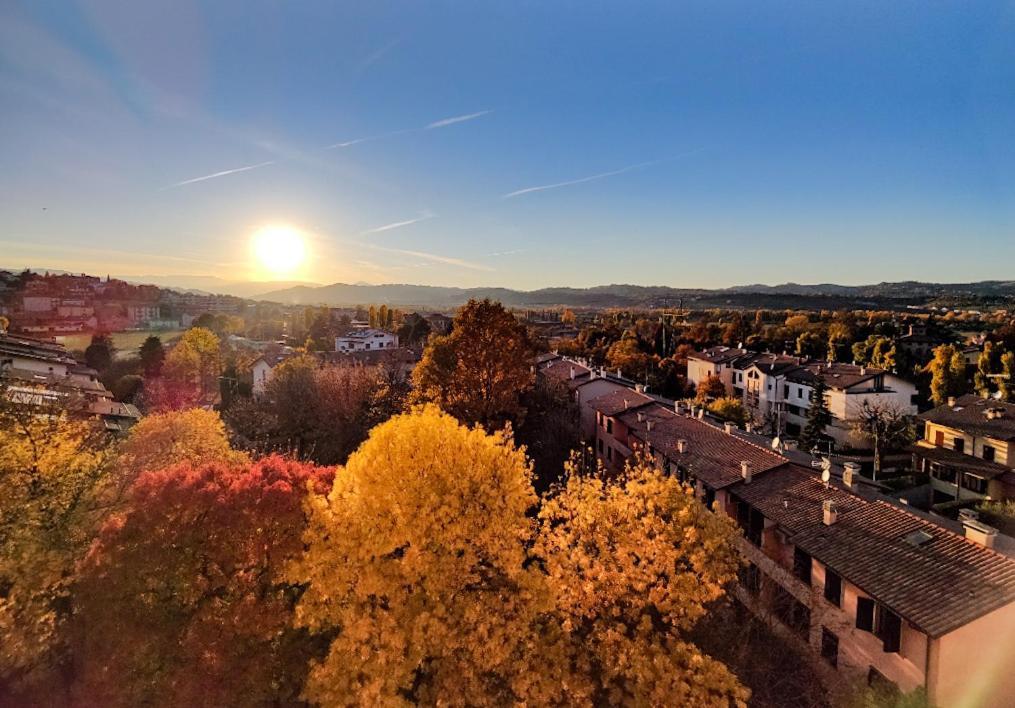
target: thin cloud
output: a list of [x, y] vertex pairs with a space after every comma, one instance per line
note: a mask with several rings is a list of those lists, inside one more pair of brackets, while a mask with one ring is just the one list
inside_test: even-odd
[[498, 252], [495, 252], [487, 254], [487, 257], [499, 257], [512, 255], [525, 252], [529, 249], [516, 249], [512, 250]]
[[418, 217], [413, 219], [390, 223], [363, 231], [362, 235], [384, 232], [412, 225], [435, 217], [437, 215], [427, 212]]
[[506, 194], [502, 196], [503, 200], [531, 193], [555, 189], [595, 181], [641, 169], [658, 163], [660, 161], [650, 161], [624, 167], [616, 170], [562, 182], [536, 186], [520, 189]]
[[495, 269], [486, 265], [469, 261], [462, 259], [424, 252], [412, 250], [380, 246], [375, 244], [363, 243], [358, 244], [358, 245], [382, 252], [409, 256], [422, 259], [427, 261], [449, 265], [473, 270], [488, 271], [494, 271]]
[[161, 191], [217, 178], [229, 175], [252, 170], [275, 164], [275, 160], [271, 160], [256, 164], [222, 171], [178, 182], [164, 187]]
[[424, 127], [427, 130], [436, 129], [472, 120], [493, 112], [490, 110], [479, 111], [479, 112], [446, 118], [431, 123]]

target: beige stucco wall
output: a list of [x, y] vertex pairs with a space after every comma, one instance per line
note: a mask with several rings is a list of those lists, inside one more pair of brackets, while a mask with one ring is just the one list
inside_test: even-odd
[[951, 708], [1005, 708], [1015, 705], [1015, 604], [1010, 604], [937, 639], [931, 648], [930, 669], [928, 684], [929, 697], [933, 705]]

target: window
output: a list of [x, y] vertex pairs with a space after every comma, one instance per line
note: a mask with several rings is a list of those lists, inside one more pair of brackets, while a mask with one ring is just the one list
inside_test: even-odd
[[803, 388], [798, 388], [797, 391], [797, 396], [800, 400], [804, 398], [804, 392]]
[[612, 461], [613, 459], [613, 448], [608, 446], [606, 449], [607, 449], [607, 457], [608, 461]]
[[613, 422], [612, 418], [607, 418], [606, 423], [606, 429], [607, 433], [612, 434], [613, 430]]
[[994, 461], [995, 459], [996, 452], [994, 447], [987, 445], [983, 445], [982, 459], [986, 461]]
[[794, 555], [793, 568], [794, 576], [809, 586], [811, 583], [811, 571], [812, 567], [811, 556], [798, 547], [794, 547]]
[[901, 640], [901, 619], [897, 614], [878, 604], [876, 613], [877, 623], [877, 627], [876, 636], [882, 640], [884, 652], [894, 653], [899, 651]]
[[978, 494], [986, 494], [987, 490], [987, 481], [984, 479], [968, 473], [962, 475], [961, 487]]
[[859, 629], [870, 632], [874, 632], [874, 621], [875, 601], [869, 598], [857, 597], [857, 604], [856, 627]]
[[736, 508], [737, 522], [744, 532], [746, 539], [756, 546], [761, 547], [764, 525], [764, 517], [762, 513], [748, 504], [734, 497]]
[[935, 435], [934, 439], [936, 447], [944, 447], [944, 432], [939, 430], [935, 431]]
[[602, 455], [604, 451], [603, 442], [602, 438], [598, 438], [597, 441], [599, 454]]
[[833, 667], [837, 667], [838, 647], [838, 637], [826, 628], [822, 626], [821, 649], [821, 656]]
[[956, 437], [953, 442], [953, 448], [956, 452], [960, 452], [960, 453], [964, 452], [964, 444], [965, 440], [962, 438]]
[[789, 397], [789, 388], [788, 384], [785, 384], [783, 390], [783, 395], [784, 399]]
[[757, 566], [750, 562], [747, 566], [742, 566], [738, 572], [740, 583], [747, 593], [753, 596], [759, 595], [761, 583], [761, 573]]
[[826, 568], [825, 575], [824, 596], [827, 601], [837, 606], [841, 606], [841, 600], [842, 588], [841, 577], [836, 573]]
[[704, 486], [704, 502], [706, 507], [711, 510], [715, 501], [715, 491], [712, 487]]
[[806, 640], [808, 636], [810, 625], [810, 609], [779, 585], [773, 583], [773, 603], [772, 608], [773, 612], [784, 624], [795, 632], [802, 638]]
[[956, 484], [956, 472], [951, 468], [942, 466], [937, 463], [931, 463], [931, 473], [933, 477], [947, 483]]

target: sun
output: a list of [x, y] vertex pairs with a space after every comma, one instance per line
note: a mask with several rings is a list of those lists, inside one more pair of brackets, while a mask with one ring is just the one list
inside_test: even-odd
[[304, 237], [296, 228], [275, 225], [262, 228], [253, 235], [251, 244], [254, 256], [261, 269], [272, 276], [280, 276], [292, 274], [304, 263], [306, 256], [306, 247]]

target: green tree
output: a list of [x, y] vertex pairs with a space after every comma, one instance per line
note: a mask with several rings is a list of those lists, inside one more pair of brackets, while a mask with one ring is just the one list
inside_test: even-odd
[[112, 364], [115, 350], [111, 337], [107, 334], [103, 333], [94, 334], [89, 345], [85, 350], [85, 361], [88, 366], [100, 373], [105, 371]]
[[807, 412], [807, 422], [800, 436], [799, 447], [804, 450], [809, 451], [825, 440], [825, 428], [832, 423], [833, 417], [829, 409], [826, 398], [827, 386], [822, 379], [818, 379], [814, 385], [811, 396], [811, 404]]
[[145, 339], [140, 348], [139, 353], [145, 377], [156, 377], [161, 374], [166, 355], [164, 347], [160, 338], [154, 334]]

